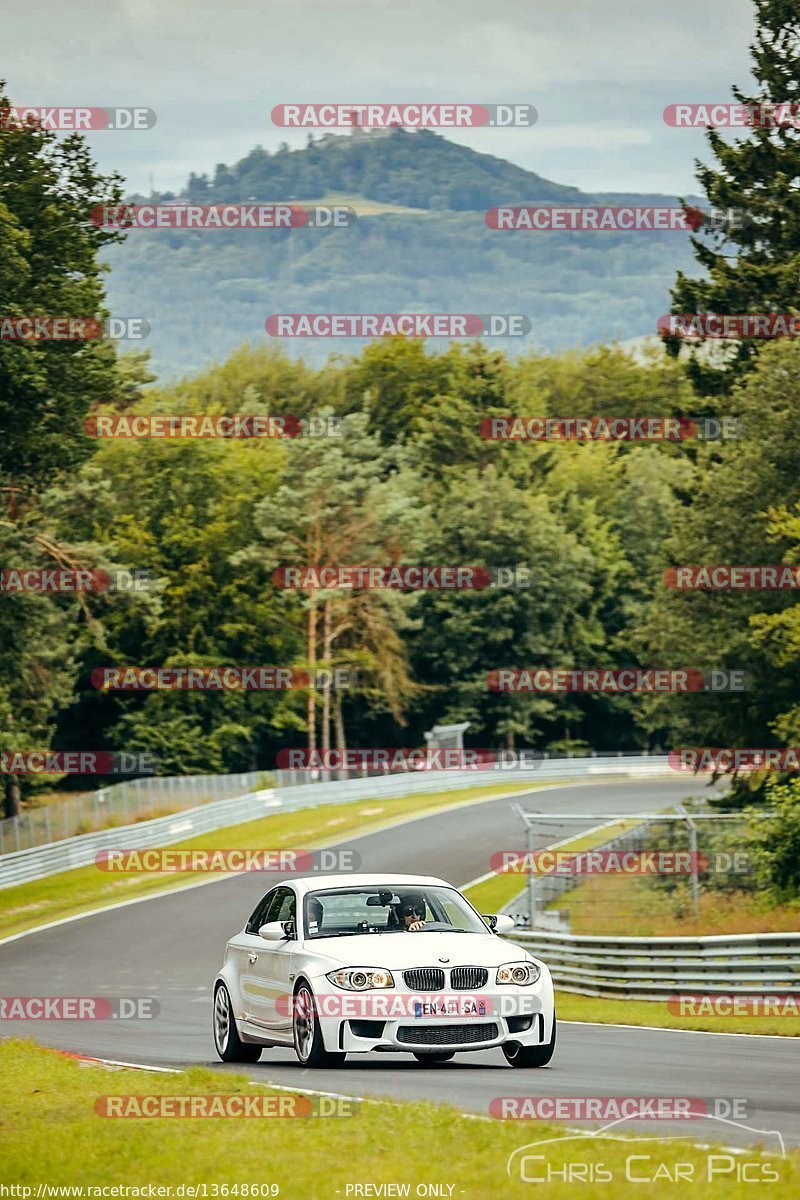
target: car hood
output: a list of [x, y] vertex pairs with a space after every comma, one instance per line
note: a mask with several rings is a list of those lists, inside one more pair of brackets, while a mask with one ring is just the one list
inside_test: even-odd
[[[343, 965], [359, 965], [403, 969], [422, 966], [439, 966], [480, 965], [492, 967], [511, 961], [520, 961], [531, 957], [526, 951], [491, 934], [430, 932], [415, 932], [365, 935], [325, 939], [316, 939], [306, 944], [313, 952], [323, 954]], [[449, 959], [448, 963], [440, 963], [441, 958]]]

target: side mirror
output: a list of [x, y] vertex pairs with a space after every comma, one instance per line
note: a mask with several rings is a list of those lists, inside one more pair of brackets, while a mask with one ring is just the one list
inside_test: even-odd
[[514, 918], [506, 914], [494, 914], [490, 915], [485, 915], [484, 919], [487, 923], [492, 931], [498, 934], [502, 934], [510, 932], [515, 926], [515, 922]]
[[273, 942], [281, 941], [286, 939], [287, 935], [284, 929], [284, 922], [275, 921], [265, 924], [259, 928], [259, 936], [266, 941]]

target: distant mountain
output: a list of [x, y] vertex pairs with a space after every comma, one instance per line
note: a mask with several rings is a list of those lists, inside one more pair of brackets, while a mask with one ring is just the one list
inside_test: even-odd
[[[321, 230], [159, 231], [132, 230], [125, 243], [110, 250], [109, 300], [114, 314], [146, 317], [153, 326], [149, 341], [156, 369], [165, 377], [196, 370], [244, 341], [265, 341], [264, 320], [275, 312], [396, 312], [523, 313], [534, 323], [529, 344], [547, 350], [652, 333], [658, 316], [668, 309], [668, 292], [678, 267], [686, 269], [693, 260], [686, 233], [638, 233], [500, 232], [486, 228], [484, 210], [502, 204], [676, 204], [676, 197], [622, 193], [591, 194], [550, 181], [505, 161], [451, 142], [434, 133], [394, 130], [387, 134], [326, 135], [298, 151], [282, 147], [272, 155], [259, 146], [233, 166], [218, 165], [212, 177], [192, 173], [182, 196], [164, 192], [145, 198], [150, 201], [186, 199], [199, 203], [337, 200], [354, 206], [360, 217], [350, 228]], [[359, 349], [355, 340], [301, 339], [287, 344], [289, 352], [319, 363], [331, 352], [348, 353]], [[503, 348], [515, 352], [525, 347], [522, 339], [508, 339]]]
[[361, 131], [347, 135], [325, 135], [298, 152], [283, 148], [272, 155], [259, 146], [232, 167], [219, 164], [212, 178], [191, 174], [185, 194], [198, 202], [238, 202], [253, 198], [268, 201], [317, 199], [329, 193], [347, 194], [413, 208], [458, 211], [477, 211], [497, 203], [580, 202], [581, 190], [551, 182], [495, 156], [482, 154], [426, 130], [412, 132], [396, 129], [388, 131]]

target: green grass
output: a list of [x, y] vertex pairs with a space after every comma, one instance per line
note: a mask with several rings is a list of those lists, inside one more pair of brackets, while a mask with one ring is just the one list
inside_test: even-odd
[[[222, 829], [185, 841], [174, 843], [174, 848], [313, 849], [340, 842], [349, 834], [360, 834], [376, 830], [408, 817], [520, 791], [519, 783], [509, 783], [392, 798], [364, 799], [353, 803], [304, 809], [293, 813], [280, 813]], [[195, 883], [203, 877], [194, 873], [134, 875], [113, 875], [94, 866], [88, 866], [28, 883], [0, 890], [0, 937], [10, 936], [53, 920], [85, 912], [104, 905]], [[527, 791], [550, 784], [526, 784]]]
[[[564, 991], [557, 991], [557, 1006], [560, 1019], [576, 1021], [661, 1027], [675, 1029], [714, 1032], [800, 1036], [800, 1021], [791, 1017], [765, 1017], [679, 1016], [669, 1012], [665, 1001], [631, 1001], [623, 999], [592, 997]], [[464, 891], [471, 902], [483, 913], [498, 912], [518, 895], [525, 886], [526, 876], [515, 871], [496, 875]], [[578, 853], [603, 843], [615, 834], [636, 826], [637, 821], [621, 821], [606, 829], [580, 835], [559, 844], [559, 848]], [[561, 908], [582, 889], [578, 888], [552, 903]], [[636, 925], [636, 916], [628, 913], [625, 932], [630, 932]], [[593, 927], [590, 932], [597, 933], [602, 931]]]
[[626, 935], [633, 923], [641, 936], [702, 936], [796, 931], [800, 923], [800, 899], [778, 904], [769, 894], [748, 888], [725, 890], [707, 886], [701, 878], [697, 918], [693, 917], [690, 880], [686, 877], [671, 880], [667, 890], [656, 877], [628, 875], [598, 875], [585, 878], [579, 886], [557, 898], [552, 904], [568, 916], [571, 931], [577, 934]]
[[[755, 1016], [741, 1017], [705, 1016], [682, 1017], [668, 1011], [666, 1000], [628, 1000], [613, 998], [608, 999], [558, 991], [556, 1001], [559, 1019], [567, 1021], [580, 1021], [632, 1025], [644, 1025], [683, 1030], [700, 1030], [710, 1032], [782, 1035], [789, 1037], [800, 1037], [800, 1017]], [[697, 992], [702, 994], [702, 987], [698, 985]]]
[[[498, 912], [522, 892], [526, 885], [527, 875], [520, 872], [510, 871], [505, 873], [498, 873], [466, 890], [465, 894], [480, 912], [491, 913]], [[560, 843], [558, 848], [578, 853], [604, 843], [610, 838], [631, 828], [640, 823], [636, 821], [619, 821], [591, 833], [586, 833]]]
[[[3, 1183], [35, 1189], [39, 1183], [79, 1187], [208, 1185], [207, 1197], [213, 1197], [212, 1186], [278, 1184], [282, 1200], [346, 1200], [348, 1185], [409, 1184], [411, 1197], [420, 1183], [450, 1184], [455, 1200], [532, 1196], [531, 1184], [505, 1174], [509, 1153], [537, 1140], [569, 1135], [565, 1130], [541, 1122], [474, 1120], [451, 1107], [424, 1103], [368, 1102], [348, 1117], [289, 1119], [184, 1118], [112, 1119], [95, 1114], [96, 1098], [109, 1095], [270, 1094], [269, 1086], [255, 1089], [248, 1082], [259, 1070], [258, 1066], [239, 1076], [198, 1068], [175, 1076], [105, 1069], [81, 1063], [21, 1041], [0, 1042], [0, 1072], [4, 1081], [0, 1136]], [[786, 1200], [800, 1193], [800, 1153], [761, 1156], [756, 1148], [735, 1156], [682, 1142], [565, 1141], [534, 1149], [545, 1156], [550, 1170], [563, 1170], [566, 1163], [602, 1163], [614, 1176], [599, 1192], [611, 1200], [631, 1194], [624, 1166], [628, 1156], [649, 1154], [649, 1163], [636, 1161], [636, 1174], [661, 1172], [662, 1179], [649, 1185], [645, 1195], [663, 1200], [685, 1200], [688, 1185], [663, 1179], [679, 1163], [692, 1165], [698, 1195], [727, 1200], [744, 1194], [732, 1173], [745, 1160], [753, 1171], [773, 1171], [779, 1179], [768, 1187], [773, 1200]], [[726, 1126], [685, 1122], [679, 1132], [688, 1139], [724, 1141]], [[546, 1189], [547, 1198], [575, 1197], [582, 1189], [558, 1177]], [[726, 1175], [706, 1184], [710, 1163], [726, 1170]], [[298, 1087], [313, 1086], [313, 1073], [298, 1072]], [[510, 1079], [507, 1092], [521, 1091]]]
[[315, 205], [330, 207], [344, 205], [353, 209], [358, 216], [403, 215], [410, 215], [415, 217], [430, 216], [447, 210], [434, 210], [411, 207], [393, 203], [380, 201], [357, 195], [351, 195], [343, 193], [329, 193], [320, 199], [311, 201], [305, 200], [301, 201], [302, 207], [311, 207]]

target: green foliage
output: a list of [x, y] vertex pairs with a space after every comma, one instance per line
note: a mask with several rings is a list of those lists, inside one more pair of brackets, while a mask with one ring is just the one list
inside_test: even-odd
[[[29, 316], [94, 318], [106, 315], [98, 254], [113, 237], [102, 233], [87, 219], [91, 205], [116, 202], [122, 195], [118, 176], [104, 178], [95, 171], [83, 139], [76, 135], [61, 139], [39, 130], [0, 130], [0, 311], [6, 316]], [[0, 341], [0, 564], [5, 567], [50, 567], [69, 563], [74, 552], [57, 541], [53, 519], [40, 493], [58, 486], [92, 451], [83, 431], [83, 421], [92, 404], [104, 398], [116, 385], [115, 355], [109, 342], [4, 341]], [[48, 741], [57, 712], [66, 704], [72, 687], [79, 646], [85, 635], [86, 606], [39, 596], [0, 597], [0, 743], [18, 748], [39, 748]], [[7, 781], [5, 809], [13, 814], [19, 801], [16, 781]], [[11, 105], [0, 80], [0, 110]]]
[[[800, 176], [800, 131], [793, 125], [771, 126], [768, 121], [752, 125], [746, 136], [732, 141], [712, 128], [708, 133], [708, 144], [716, 159], [716, 166], [698, 164], [698, 178], [711, 207], [745, 214], [747, 221], [731, 235], [692, 238], [701, 276], [691, 278], [680, 271], [672, 293], [674, 313], [781, 313], [797, 311], [797, 283], [800, 272], [800, 202], [797, 195]], [[755, 0], [757, 32], [751, 52], [757, 89], [753, 95], [734, 86], [736, 101], [748, 107], [788, 102], [796, 105], [800, 91], [800, 50], [797, 6], [789, 0]], [[689, 373], [701, 393], [728, 392], [735, 380], [752, 368], [761, 347], [758, 341], [741, 340], [722, 360], [692, 356]], [[677, 354], [680, 339], [671, 340], [670, 350]]]
[[[174, 377], [228, 357], [241, 343], [264, 344], [266, 317], [275, 312], [392, 312], [521, 313], [533, 322], [530, 338], [493, 339], [502, 352], [516, 354], [532, 345], [549, 351], [654, 333], [677, 268], [688, 270], [693, 259], [687, 235], [667, 232], [636, 236], [624, 233], [504, 232], [486, 228], [485, 210], [498, 205], [624, 203], [675, 205], [674, 196], [592, 195], [551, 182], [493, 156], [478, 153], [431, 132], [394, 132], [384, 137], [327, 136], [299, 150], [269, 153], [259, 146], [235, 165], [219, 165], [213, 178], [192, 175], [181, 198], [201, 203], [268, 201], [351, 203], [360, 214], [352, 227], [264, 231], [219, 229], [211, 237], [197, 231], [133, 230], [122, 248], [111, 248], [109, 293], [113, 310], [147, 317], [153, 327], [148, 342], [161, 377]], [[295, 352], [321, 366], [332, 347], [328, 339], [304, 339]], [[334, 343], [343, 353], [361, 352], [368, 343], [350, 340]], [[376, 202], [408, 210], [375, 212]], [[174, 194], [154, 195], [149, 200], [175, 200]]]
[[775, 810], [775, 816], [754, 822], [751, 841], [748, 847], [754, 856], [756, 876], [761, 886], [779, 903], [800, 897], [800, 784], [796, 778], [786, 783], [770, 782], [766, 788], [765, 800], [769, 808]]
[[[645, 724], [667, 726], [676, 745], [741, 746], [775, 745], [775, 735], [786, 736], [800, 700], [791, 632], [797, 626], [793, 593], [785, 591], [674, 591], [660, 582], [639, 626], [633, 632], [637, 652], [661, 663], [687, 661], [699, 669], [742, 669], [751, 675], [751, 688], [737, 695], [697, 695], [688, 706], [680, 696], [659, 696], [647, 701]], [[798, 561], [785, 510], [796, 505], [800, 459], [796, 435], [798, 387], [800, 383], [800, 345], [786, 343], [767, 346], [742, 384], [734, 390], [723, 411], [737, 420], [738, 438], [718, 444], [698, 462], [698, 477], [674, 517], [673, 530], [664, 543], [664, 566], [687, 564], [767, 564]]]
[[[93, 205], [116, 203], [122, 196], [120, 177], [98, 175], [80, 135], [61, 137], [40, 130], [0, 130], [0, 309], [4, 315], [94, 318], [106, 315], [99, 253], [120, 235], [101, 232], [87, 217]], [[105, 341], [0, 341], [0, 484], [12, 480], [17, 487], [40, 486], [55, 474], [75, 466], [91, 452], [81, 424], [92, 403], [102, 400], [113, 388], [115, 369], [113, 348]], [[0, 80], [0, 109], [11, 105]]]
[[481, 210], [498, 203], [577, 202], [581, 194], [577, 188], [556, 184], [494, 156], [480, 154], [428, 130], [409, 132], [397, 129], [384, 135], [329, 135], [310, 141], [304, 149], [293, 151], [279, 149], [274, 155], [258, 146], [231, 167], [219, 163], [212, 180], [192, 173], [186, 190], [194, 202], [236, 202], [254, 199], [268, 202], [316, 200], [329, 193], [357, 194], [379, 201], [422, 209]]

